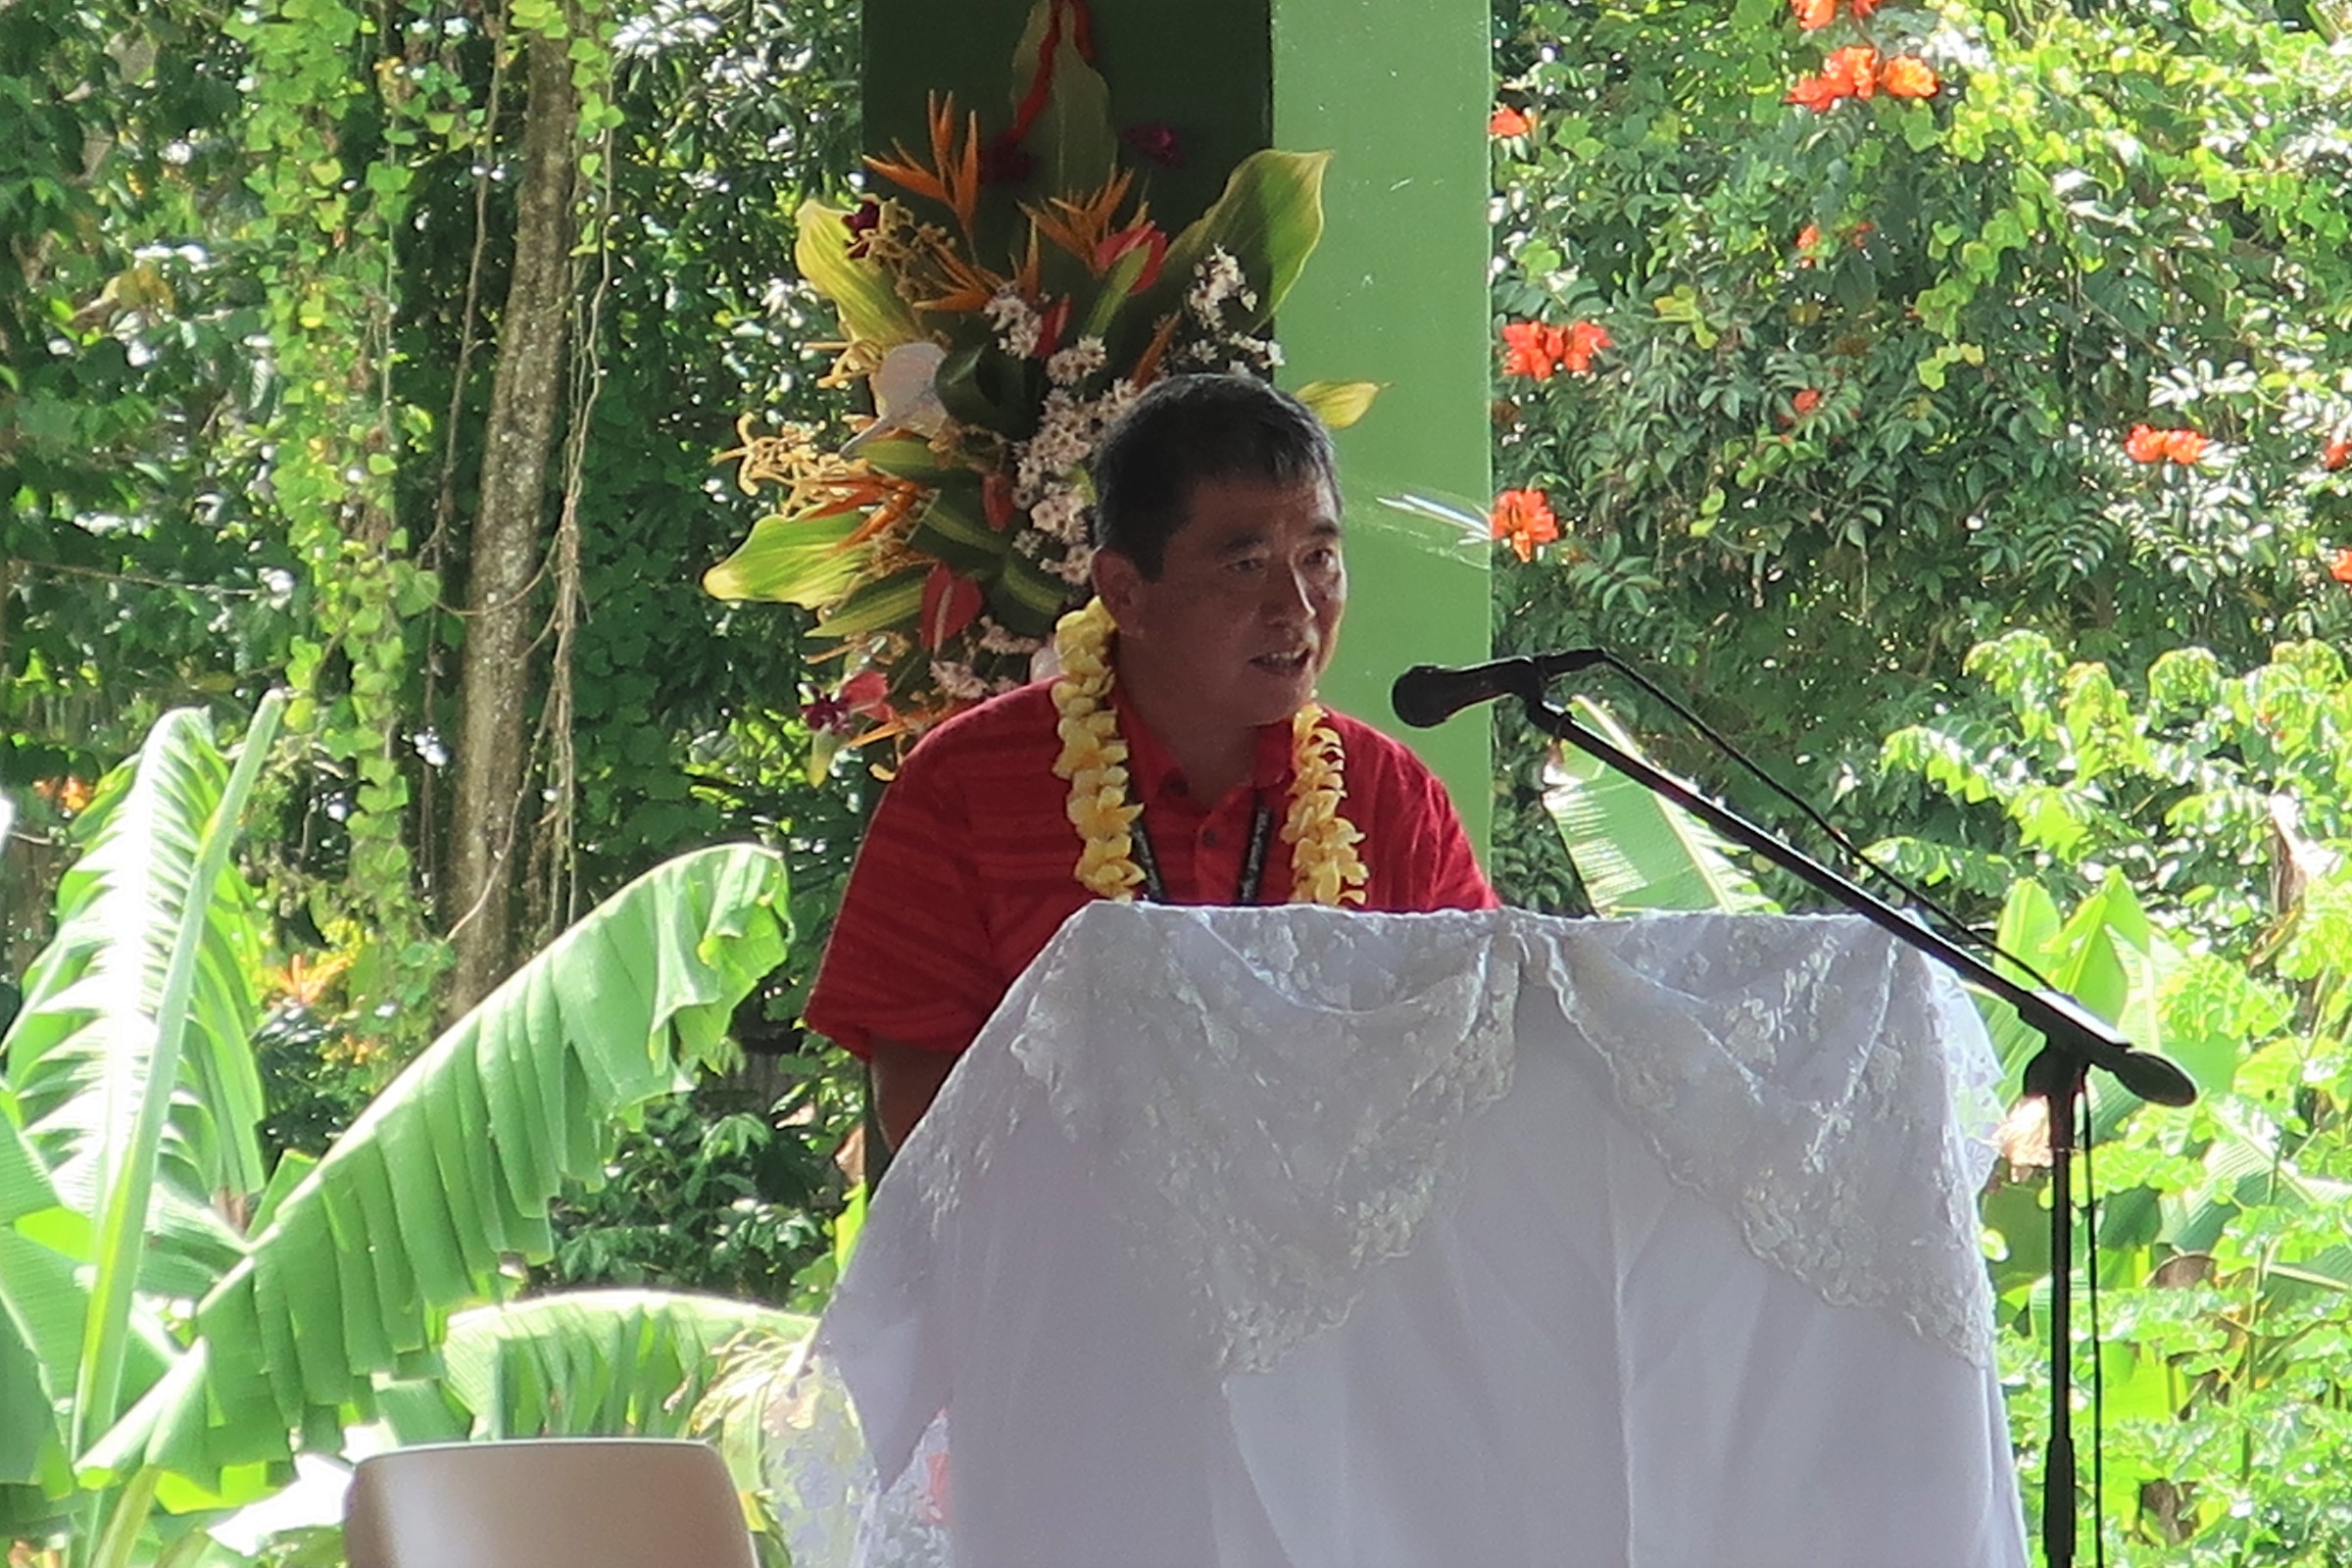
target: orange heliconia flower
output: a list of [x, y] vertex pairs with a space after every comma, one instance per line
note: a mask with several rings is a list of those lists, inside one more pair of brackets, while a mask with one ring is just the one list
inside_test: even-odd
[[1923, 99], [1934, 96], [1939, 88], [1939, 79], [1936, 74], [1925, 61], [1913, 56], [1901, 56], [1887, 61], [1880, 74], [1880, 84], [1891, 97]]
[[1534, 121], [1526, 112], [1508, 105], [1495, 107], [1491, 117], [1489, 127], [1491, 135], [1499, 138], [1522, 136], [1528, 134], [1533, 128]]
[[1561, 359], [1565, 368], [1575, 374], [1590, 374], [1592, 354], [1613, 346], [1613, 341], [1604, 327], [1588, 320], [1579, 320], [1569, 324]]
[[2340, 470], [2352, 463], [2352, 436], [2339, 435], [2327, 442], [2321, 461], [2323, 467], [2330, 471]]
[[1559, 526], [1544, 491], [1537, 489], [1512, 489], [1499, 492], [1492, 517], [1493, 537], [1507, 542], [1522, 563], [1531, 562], [1538, 546], [1559, 539]]
[[2329, 564], [2329, 574], [2334, 580], [2352, 587], [2352, 548], [2343, 548], [2336, 552]]
[[2145, 464], [2168, 462], [2180, 465], [2194, 465], [2204, 456], [2210, 444], [2209, 439], [2193, 429], [2158, 429], [2143, 423], [2134, 426], [2127, 435], [2125, 443], [2127, 455], [2134, 461]]

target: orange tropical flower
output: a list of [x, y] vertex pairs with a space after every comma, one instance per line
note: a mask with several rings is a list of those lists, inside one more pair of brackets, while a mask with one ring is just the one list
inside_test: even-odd
[[2338, 435], [2328, 442], [2323, 452], [2322, 466], [2330, 471], [2340, 470], [2352, 463], [2352, 436]]
[[1800, 30], [1811, 32], [1826, 26], [1836, 18], [1837, 0], [1791, 0], [1791, 8]]
[[1797, 417], [1801, 418], [1810, 415], [1818, 408], [1823, 395], [1820, 389], [1813, 387], [1805, 387], [1796, 392], [1792, 399], [1792, 408]]
[[1892, 97], [1924, 99], [1935, 95], [1940, 84], [1936, 73], [1921, 59], [1911, 56], [1901, 56], [1887, 61], [1880, 74], [1880, 84]]
[[[1794, 248], [1800, 253], [1810, 252], [1819, 244], [1821, 236], [1818, 224], [1807, 222], [1795, 235]], [[1800, 265], [1812, 265], [1810, 256], [1803, 259]]]
[[1556, 517], [1549, 506], [1544, 492], [1539, 489], [1510, 489], [1499, 492], [1492, 517], [1493, 538], [1507, 542], [1522, 563], [1531, 561], [1539, 546], [1558, 539], [1560, 535]]
[[1870, 45], [1850, 45], [1832, 51], [1824, 62], [1824, 70], [1816, 75], [1801, 78], [1790, 89], [1786, 100], [1822, 113], [1846, 97], [1869, 99], [1877, 89], [1878, 51]]
[[1567, 329], [1565, 342], [1560, 351], [1560, 357], [1566, 369], [1575, 374], [1590, 374], [1593, 353], [1613, 347], [1613, 341], [1605, 328], [1592, 321], [1580, 320], [1571, 323]]
[[1505, 351], [1503, 367], [1505, 374], [1524, 375], [1542, 381], [1550, 379], [1567, 351], [1567, 335], [1559, 329], [1533, 321], [1506, 322], [1500, 332]]
[[1853, 21], [1860, 22], [1866, 20], [1877, 8], [1881, 0], [1850, 0], [1849, 7]]
[[2125, 443], [2127, 455], [2134, 461], [2145, 464], [2168, 462], [2185, 466], [2198, 463], [2210, 446], [2209, 439], [2191, 428], [2160, 429], [2143, 423], [2134, 426], [2127, 435]]
[[2329, 574], [2336, 581], [2352, 587], [2352, 547], [2337, 550], [2330, 563]]
[[1490, 118], [1490, 135], [1499, 138], [1523, 136], [1533, 130], [1534, 121], [1526, 112], [1512, 106], [1502, 105], [1495, 108]]

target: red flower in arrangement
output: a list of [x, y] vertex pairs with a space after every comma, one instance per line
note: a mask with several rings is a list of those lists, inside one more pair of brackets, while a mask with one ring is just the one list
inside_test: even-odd
[[1901, 56], [1887, 61], [1880, 74], [1880, 84], [1892, 97], [1922, 99], [1934, 96], [1941, 86], [1937, 74], [1926, 62], [1914, 56]]
[[1152, 163], [1168, 168], [1182, 168], [1186, 159], [1180, 135], [1167, 122], [1155, 121], [1129, 126], [1120, 132], [1120, 139], [1128, 147]]
[[985, 605], [980, 585], [956, 573], [943, 563], [935, 564], [925, 581], [919, 624], [920, 638], [927, 649], [938, 651], [978, 617]]
[[2158, 429], [2143, 423], [2134, 426], [2127, 435], [2125, 443], [2127, 455], [2136, 462], [2147, 464], [2169, 462], [2180, 465], [2194, 465], [2204, 456], [2210, 444], [2209, 439], [2193, 429]]
[[2339, 435], [2327, 442], [2321, 461], [2323, 467], [2330, 471], [2340, 470], [2352, 463], [2352, 436]]
[[1588, 320], [1571, 322], [1567, 330], [1565, 343], [1560, 353], [1560, 358], [1565, 368], [1574, 374], [1590, 374], [1592, 355], [1613, 346], [1613, 341], [1604, 327]]
[[847, 254], [853, 258], [861, 259], [867, 254], [871, 235], [879, 225], [881, 218], [880, 204], [870, 199], [861, 203], [858, 208], [843, 216], [842, 224], [854, 237]]
[[1526, 112], [1508, 105], [1496, 106], [1491, 117], [1489, 127], [1492, 136], [1501, 138], [1524, 136], [1533, 129], [1534, 121]]
[[853, 713], [885, 722], [895, 718], [895, 711], [888, 700], [889, 681], [880, 670], [866, 669], [847, 680], [837, 695], [837, 700]]
[[2334, 580], [2352, 587], [2352, 548], [2343, 548], [2336, 552], [2329, 564], [2329, 574]]
[[1000, 532], [1019, 515], [1012, 476], [999, 470], [985, 475], [982, 486], [983, 516], [992, 529]]
[[1167, 234], [1154, 223], [1145, 222], [1105, 236], [1097, 250], [1096, 261], [1098, 270], [1106, 271], [1128, 253], [1140, 248], [1148, 249], [1149, 258], [1130, 290], [1130, 294], [1140, 293], [1148, 289], [1157, 280], [1166, 257], [1169, 242]]
[[1540, 545], [1559, 539], [1558, 523], [1544, 491], [1537, 489], [1511, 489], [1499, 492], [1492, 517], [1493, 537], [1508, 543], [1522, 564], [1531, 561]]

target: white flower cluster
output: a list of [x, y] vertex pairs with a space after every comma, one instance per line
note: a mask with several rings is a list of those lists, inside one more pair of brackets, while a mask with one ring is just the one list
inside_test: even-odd
[[959, 702], [976, 701], [991, 695], [991, 683], [976, 673], [969, 664], [946, 660], [933, 660], [930, 664], [930, 673], [934, 684], [943, 695]]
[[980, 620], [979, 649], [987, 653], [1022, 657], [1028, 656], [1044, 645], [1043, 639], [1021, 635], [1013, 632], [991, 617], [983, 615]]
[[1047, 361], [1048, 377], [1055, 387], [1066, 388], [1075, 386], [1088, 375], [1103, 368], [1107, 358], [1103, 340], [1096, 336], [1082, 336], [1075, 343], [1053, 354]]
[[1017, 359], [1029, 358], [1037, 347], [1042, 326], [1040, 316], [1017, 291], [1008, 286], [999, 290], [984, 307], [984, 313], [997, 332], [997, 341], [1002, 351]]
[[1081, 586], [1090, 581], [1092, 564], [1096, 552], [1092, 545], [1074, 545], [1059, 562], [1052, 564], [1049, 568], [1054, 574], [1074, 587]]
[[1248, 285], [1239, 262], [1221, 246], [1217, 246], [1202, 264], [1186, 299], [1187, 309], [1198, 321], [1213, 330], [1222, 327], [1223, 307], [1228, 300], [1236, 301], [1244, 312], [1254, 311], [1258, 296]]

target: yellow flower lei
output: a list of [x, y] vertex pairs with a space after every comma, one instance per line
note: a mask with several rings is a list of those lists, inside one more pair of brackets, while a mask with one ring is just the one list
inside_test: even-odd
[[[1099, 598], [1057, 622], [1054, 647], [1062, 669], [1052, 690], [1061, 747], [1053, 770], [1071, 784], [1066, 810], [1084, 845], [1074, 872], [1078, 881], [1099, 897], [1131, 903], [1145, 877], [1133, 855], [1132, 826], [1142, 811], [1130, 789], [1127, 744], [1118, 736], [1116, 714], [1106, 704], [1116, 679], [1107, 648], [1115, 623]], [[1329, 906], [1363, 905], [1367, 870], [1355, 848], [1363, 835], [1338, 811], [1344, 796], [1344, 745], [1320, 707], [1309, 702], [1293, 718], [1294, 778], [1282, 839], [1292, 847], [1294, 898]]]

